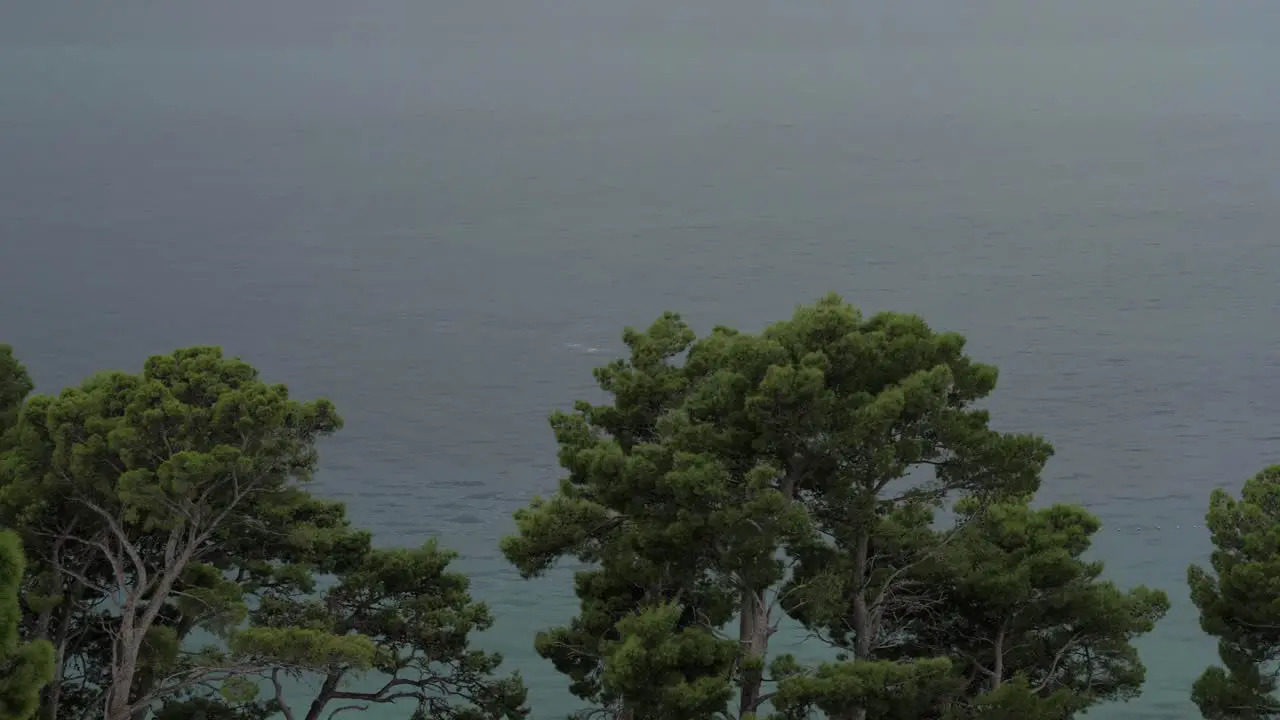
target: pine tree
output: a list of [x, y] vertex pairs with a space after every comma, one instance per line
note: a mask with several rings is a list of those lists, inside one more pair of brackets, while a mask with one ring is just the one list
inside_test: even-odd
[[[913, 638], [905, 652], [949, 656], [966, 680], [964, 698], [984, 698], [980, 706], [988, 714], [1013, 702], [1027, 720], [1060, 720], [1102, 702], [1137, 698], [1145, 679], [1145, 668], [1132, 641], [1151, 630], [1170, 608], [1165, 593], [1140, 586], [1124, 591], [1101, 579], [1103, 563], [1082, 559], [1101, 523], [1083, 508], [1064, 504], [1033, 510], [1025, 500], [985, 504], [970, 498], [957, 505], [959, 529], [922, 580], [944, 590], [931, 614], [918, 617], [907, 627]], [[1020, 688], [1000, 692], [1009, 682], [1020, 682]]]
[[1199, 610], [1202, 630], [1218, 639], [1218, 651], [1222, 666], [1209, 667], [1194, 684], [1192, 698], [1205, 718], [1212, 720], [1280, 718], [1276, 673], [1280, 664], [1280, 467], [1268, 467], [1246, 482], [1238, 500], [1220, 488], [1212, 493], [1206, 521], [1214, 548], [1209, 570], [1192, 564], [1187, 573], [1192, 600]]
[[[568, 625], [540, 635], [537, 649], [571, 679], [575, 695], [635, 720], [663, 715], [626, 691], [608, 662], [607, 649], [624, 639], [623, 619], [673, 603], [681, 612], [672, 632], [704, 633], [707, 649], [727, 641], [726, 626], [737, 619], [738, 653], [732, 667], [702, 666], [701, 675], [680, 680], [737, 689], [732, 717], [754, 717], [769, 698], [767, 668], [788, 658], [769, 659], [768, 645], [785, 608], [802, 617], [801, 607], [819, 609], [810, 619], [833, 617], [836, 599], [850, 597], [851, 661], [874, 661], [874, 650], [896, 631], [883, 623], [889, 609], [911, 601], [876, 562], [878, 517], [901, 507], [933, 508], [955, 494], [996, 497], [1033, 492], [1051, 448], [1036, 436], [998, 433], [988, 427], [988, 415], [971, 406], [994, 388], [996, 370], [968, 359], [961, 336], [935, 332], [915, 316], [883, 314], [867, 319], [834, 294], [755, 335], [721, 327], [700, 341], [676, 314], [666, 314], [645, 333], [629, 330], [623, 335], [631, 356], [597, 371], [597, 380], [612, 402], [551, 416], [567, 477], [551, 500], [537, 500], [516, 515], [520, 534], [504, 543], [504, 553], [527, 577], [542, 573], [562, 556], [588, 564], [575, 581], [583, 612]], [[823, 672], [896, 678], [919, 669], [921, 682], [936, 675], [936, 665], [893, 669], [788, 671], [792, 687]], [[827, 700], [862, 717], [857, 698], [833, 699], [828, 693], [851, 684], [826, 685]]]

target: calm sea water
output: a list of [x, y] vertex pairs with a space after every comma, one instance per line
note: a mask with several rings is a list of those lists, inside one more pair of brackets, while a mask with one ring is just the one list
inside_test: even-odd
[[1105, 718], [1193, 718], [1187, 688], [1213, 654], [1185, 598], [1184, 569], [1208, 548], [1201, 522], [1208, 493], [1279, 459], [1280, 105], [1274, 90], [1280, 5], [1266, 0], [973, 1], [501, 0], [370, 2], [79, 3], [20, 0], [0, 24], [0, 340], [16, 345], [46, 392], [104, 368], [138, 368], [146, 355], [196, 343], [219, 343], [305, 396], [332, 396], [348, 426], [326, 449], [319, 491], [345, 501], [383, 545], [415, 544], [432, 535], [453, 546], [502, 621], [485, 640], [529, 679], [536, 719], [560, 717], [572, 707], [560, 678], [530, 652], [532, 631], [564, 620], [572, 610], [566, 575], [524, 584], [495, 550], [515, 510], [558, 478], [546, 412], [593, 393], [589, 370], [619, 352], [619, 330], [675, 308], [703, 330], [721, 322], [754, 330], [833, 289], [865, 309], [919, 311], [938, 327], [966, 332], [974, 355], [1003, 369], [993, 411], [1002, 428], [1043, 432], [1058, 446], [1041, 497], [1085, 504], [1106, 522], [1096, 547], [1116, 581], [1166, 587], [1176, 607], [1143, 646], [1150, 678], [1142, 701], [1096, 713]]

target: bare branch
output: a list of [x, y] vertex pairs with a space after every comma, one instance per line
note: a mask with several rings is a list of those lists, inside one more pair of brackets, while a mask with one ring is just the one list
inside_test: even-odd
[[171, 674], [156, 683], [152, 690], [130, 704], [127, 709], [127, 714], [131, 716], [143, 709], [149, 707], [159, 699], [205, 683], [227, 680], [232, 678], [265, 673], [278, 669], [278, 666], [246, 663], [235, 663], [223, 666], [215, 666], [199, 667]]
[[[83, 538], [71, 533], [72, 527], [57, 533], [38, 533], [44, 536], [55, 538], [57, 543], [74, 542], [98, 550], [111, 566], [118, 587], [122, 592], [127, 585], [127, 577], [119, 555], [111, 550], [102, 539], [100, 535], [92, 539]], [[82, 575], [74, 573], [61, 564], [60, 547], [55, 553], [54, 564], [67, 575], [98, 592], [111, 596], [116, 595], [101, 585], [88, 580]]]
[[[135, 569], [135, 576], [138, 580], [138, 585], [142, 588], [147, 588], [149, 584], [146, 565], [125, 532], [114, 516], [88, 499], [82, 497], [76, 499], [82, 504], [99, 515], [103, 518], [122, 549], [129, 557]], [[118, 570], [117, 575], [123, 575]]]
[[1036, 692], [1046, 689], [1053, 681], [1060, 663], [1067, 652], [1075, 648], [1078, 644], [1083, 635], [1080, 631], [1071, 636], [1055, 654], [1050, 667], [1044, 679], [1035, 689]]
[[395, 699], [401, 699], [409, 697], [418, 697], [422, 696], [421, 692], [409, 692], [391, 693], [397, 687], [418, 687], [428, 680], [417, 681], [406, 679], [391, 678], [379, 690], [367, 693], [351, 692], [342, 691], [333, 693], [330, 697], [334, 699], [344, 699], [383, 703], [390, 702]]
[[280, 668], [272, 668], [270, 677], [274, 690], [274, 696], [276, 701], [280, 708], [285, 720], [295, 720], [292, 708], [285, 702], [282, 683], [279, 681]]
[[[60, 557], [54, 561], [54, 568], [63, 574], [90, 589], [109, 597], [115, 594], [107, 587], [87, 578], [77, 570], [73, 570], [62, 564]], [[110, 561], [115, 558], [104, 544], [72, 536], [60, 536], [57, 541], [71, 541], [81, 543], [101, 551]], [[119, 567], [113, 561], [113, 568], [116, 572], [116, 580], [123, 584], [125, 575], [120, 574]], [[51, 533], [40, 533], [54, 537]]]

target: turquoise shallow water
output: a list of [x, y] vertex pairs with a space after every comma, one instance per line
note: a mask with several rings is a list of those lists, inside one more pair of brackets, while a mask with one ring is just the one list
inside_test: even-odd
[[514, 509], [554, 486], [557, 474], [546, 412], [593, 393], [590, 370], [619, 351], [619, 329], [676, 308], [702, 330], [721, 323], [756, 329], [832, 289], [868, 310], [909, 310], [970, 336], [972, 354], [1003, 369], [992, 411], [1001, 427], [1045, 433], [1057, 446], [1041, 499], [1084, 503], [1106, 523], [1095, 549], [1116, 581], [1166, 587], [1175, 609], [1143, 647], [1151, 677], [1142, 701], [1096, 713], [1100, 718], [1189, 718], [1188, 684], [1213, 655], [1185, 598], [1184, 569], [1208, 550], [1201, 517], [1211, 488], [1234, 486], [1277, 456], [1277, 286], [1280, 173], [1280, 108], [1262, 70], [1280, 61], [1268, 35], [1280, 18], [1275, 4], [1138, 0], [1042, 5], [1008, 2], [797, 3], [729, 2], [372, 3], [356, 11], [335, 2], [256, 4], [234, 1], [212, 5], [113, 3], [111, 11], [24, 1], [0, 33], [0, 340], [16, 345], [47, 392], [104, 367], [138, 368], [145, 355], [192, 343], [220, 343], [304, 395], [331, 395], [348, 426], [325, 450], [318, 491], [344, 499], [383, 544], [414, 544], [433, 534], [455, 548], [501, 622], [484, 640], [526, 674], [537, 719], [559, 717], [571, 707], [560, 679], [530, 653], [531, 633], [570, 615], [568, 572], [524, 584], [496, 552]]

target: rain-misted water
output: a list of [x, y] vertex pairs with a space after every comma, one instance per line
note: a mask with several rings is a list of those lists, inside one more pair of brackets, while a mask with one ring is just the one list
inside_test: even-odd
[[318, 490], [343, 500], [383, 544], [416, 544], [432, 534], [456, 549], [501, 622], [483, 641], [526, 675], [537, 720], [561, 717], [573, 707], [561, 677], [531, 653], [532, 631], [564, 620], [573, 609], [566, 575], [523, 583], [496, 550], [514, 509], [553, 487], [558, 475], [546, 412], [593, 393], [590, 369], [618, 353], [620, 329], [678, 309], [701, 329], [724, 323], [754, 330], [833, 289], [867, 310], [919, 311], [936, 326], [967, 333], [972, 354], [1003, 369], [992, 411], [1001, 428], [1042, 432], [1057, 446], [1041, 499], [1084, 503], [1106, 523], [1095, 549], [1117, 582], [1165, 587], [1176, 606], [1143, 648], [1150, 675], [1142, 700], [1096, 713], [1099, 718], [1193, 718], [1188, 685], [1214, 656], [1186, 598], [1185, 569], [1208, 549], [1201, 518], [1212, 487], [1234, 487], [1280, 454], [1277, 303], [1280, 278], [1280, 96], [1274, 91], [1280, 4], [1268, 0], [896, 1], [561, 0], [184, 2], [17, 0], [0, 11], [0, 341], [14, 344], [45, 392], [104, 368], [139, 369], [145, 356], [190, 344], [221, 344], [304, 396], [332, 396], [348, 426], [325, 450]]

